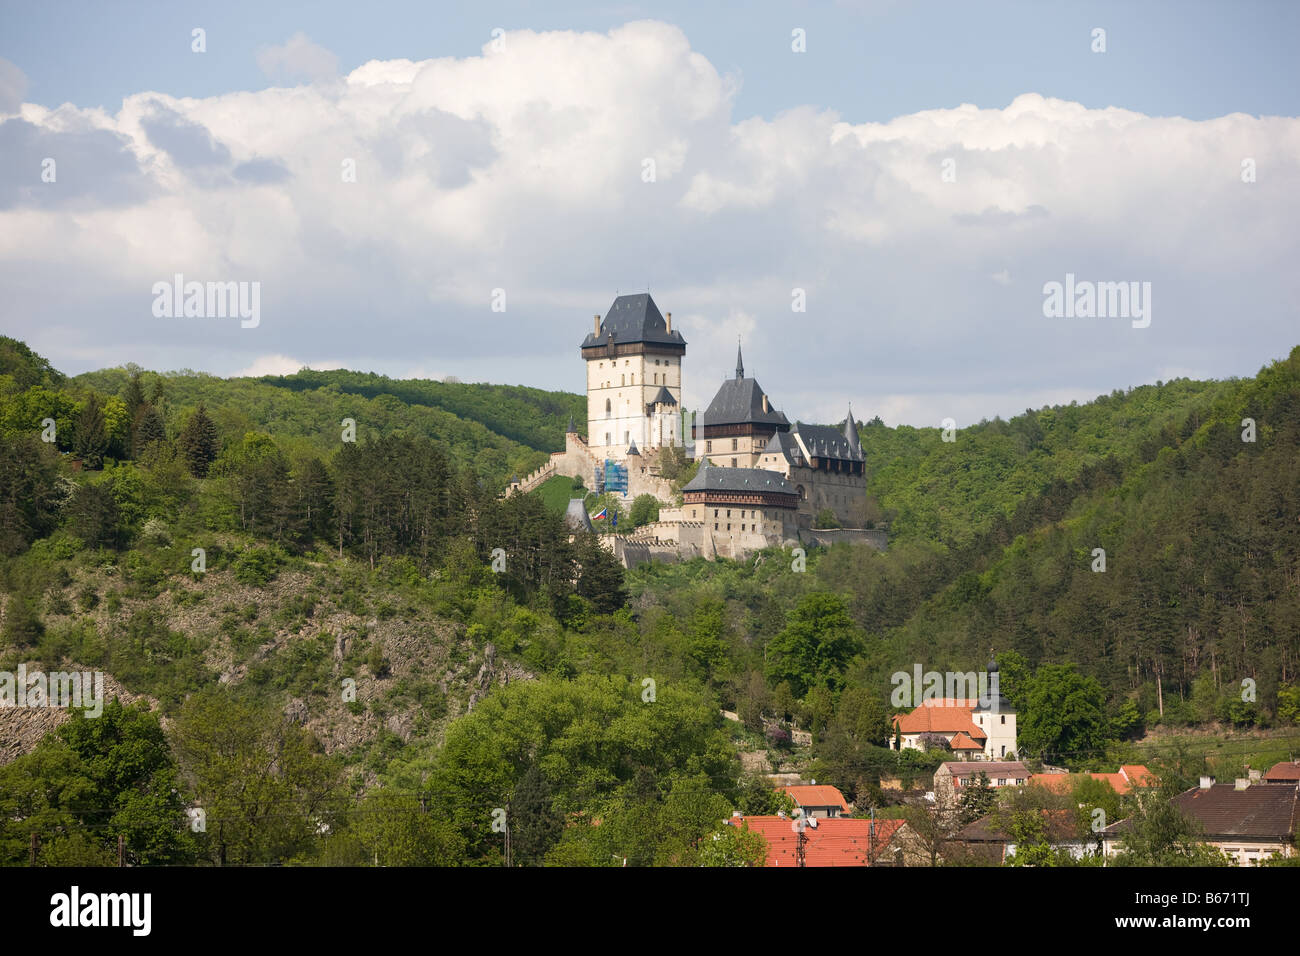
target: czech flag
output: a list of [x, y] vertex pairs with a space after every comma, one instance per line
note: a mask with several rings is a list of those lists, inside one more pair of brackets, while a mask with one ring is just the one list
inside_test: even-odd
[[602, 508], [598, 513], [592, 516], [593, 520], [603, 520], [607, 518], [607, 508]]

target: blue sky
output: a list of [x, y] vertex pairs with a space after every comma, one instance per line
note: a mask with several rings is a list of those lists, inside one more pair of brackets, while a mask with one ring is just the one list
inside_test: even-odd
[[[570, 3], [288, 2], [88, 2], [0, 3], [0, 55], [19, 65], [30, 79], [30, 100], [52, 107], [64, 102], [114, 109], [125, 96], [147, 89], [191, 98], [265, 88], [266, 78], [256, 64], [256, 50], [301, 30], [337, 55], [345, 71], [372, 59], [475, 56], [494, 29], [605, 31], [633, 19], [662, 19], [678, 25], [719, 70], [744, 76], [736, 113], [767, 115], [805, 103], [836, 108], [850, 121], [883, 121], [904, 113], [968, 103], [1000, 107], [1027, 90], [1096, 107], [1115, 105], [1146, 113], [1204, 119], [1233, 112], [1296, 116], [1300, 91], [1295, 64], [1300, 33], [1300, 4], [1279, 0], [1233, 3], [1196, 0], [1090, 3], [1017, 2], [707, 3], [602, 4]], [[211, 45], [202, 62], [190, 55], [189, 31], [197, 25], [206, 28]], [[1090, 31], [1099, 25], [1109, 32], [1105, 65], [1090, 52]], [[793, 27], [808, 31], [808, 56], [785, 56]]]
[[[126, 362], [229, 374], [329, 365], [580, 390], [576, 344], [618, 291], [650, 290], [687, 337], [687, 402], [706, 402], [744, 335], [748, 365], [791, 418], [834, 420], [851, 399], [857, 413], [923, 425], [951, 415], [962, 423], [1174, 376], [1248, 375], [1297, 344], [1297, 205], [1300, 194], [1299, 4], [1289, 3], [861, 3], [474, 3], [0, 3], [0, 225], [1, 325], [71, 372]], [[150, 314], [149, 287], [179, 271], [194, 279], [260, 281], [266, 318], [253, 330], [204, 321], [166, 324]], [[1151, 282], [1154, 320], [1146, 329], [1113, 319], [1053, 320], [1042, 315], [1043, 285], [1071, 274], [1098, 281]], [[351, 189], [338, 183], [337, 165], [352, 158], [362, 173]], [[38, 179], [45, 158], [59, 160], [57, 183]], [[191, 53], [191, 28], [206, 30], [206, 53]], [[486, 306], [496, 288], [510, 295], [504, 314]], [[793, 289], [806, 290], [808, 312], [791, 312]], [[806, 30], [806, 53], [791, 51], [793, 29]], [[1106, 30], [1106, 52], [1091, 50], [1095, 27]], [[496, 27], [506, 31], [502, 53], [488, 49]], [[1242, 182], [1241, 163], [1258, 167], [1258, 181]], [[641, 164], [653, 158], [659, 175], [647, 184]]]

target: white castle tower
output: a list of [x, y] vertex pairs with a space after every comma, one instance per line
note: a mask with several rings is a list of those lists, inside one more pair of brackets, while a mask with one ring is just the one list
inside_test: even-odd
[[682, 366], [686, 344], [680, 333], [672, 330], [671, 313], [661, 314], [649, 293], [618, 296], [603, 320], [596, 314], [592, 331], [579, 346], [587, 366], [588, 442], [591, 453], [599, 458], [624, 460], [633, 445], [644, 455], [669, 444], [682, 444], [680, 421]]

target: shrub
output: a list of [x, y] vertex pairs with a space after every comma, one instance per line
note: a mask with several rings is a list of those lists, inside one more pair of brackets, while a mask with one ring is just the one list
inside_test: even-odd
[[241, 553], [234, 563], [234, 574], [238, 583], [260, 587], [270, 582], [285, 562], [277, 548], [250, 548]]

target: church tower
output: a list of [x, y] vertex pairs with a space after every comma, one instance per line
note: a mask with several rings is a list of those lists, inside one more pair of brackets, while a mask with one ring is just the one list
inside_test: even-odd
[[579, 346], [587, 366], [588, 446], [596, 458], [625, 459], [632, 445], [646, 453], [670, 444], [681, 444], [680, 423], [682, 364], [687, 342], [672, 326], [671, 314], [662, 315], [649, 293], [618, 296], [603, 320], [596, 314], [592, 330]]

